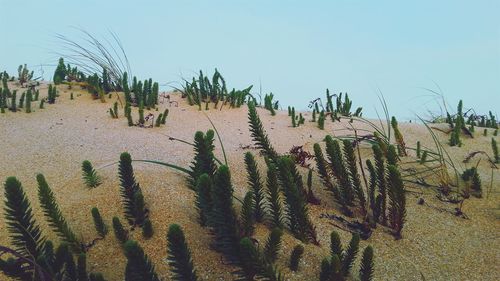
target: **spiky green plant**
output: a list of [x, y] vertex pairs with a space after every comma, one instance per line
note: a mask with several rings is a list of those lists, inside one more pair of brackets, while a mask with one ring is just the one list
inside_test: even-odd
[[255, 223], [254, 212], [254, 206], [253, 193], [252, 191], [248, 191], [245, 196], [243, 202], [241, 210], [240, 218], [241, 224], [241, 229], [243, 236], [252, 236], [253, 233], [255, 228], [254, 223]]
[[496, 163], [500, 163], [500, 158], [498, 150], [497, 143], [495, 139], [496, 138], [492, 138], [491, 144], [494, 157], [495, 164]]
[[54, 104], [56, 100], [57, 92], [57, 88], [51, 84], [49, 84], [48, 91], [48, 95], [47, 102], [50, 104]]
[[328, 169], [328, 164], [324, 157], [322, 150], [319, 144], [315, 143], [313, 146], [315, 157], [317, 170], [323, 182], [323, 184], [329, 191], [334, 192], [336, 198], [340, 197], [338, 191], [336, 187], [333, 183], [330, 173]]
[[398, 154], [396, 151], [396, 147], [392, 144], [388, 146], [387, 155], [386, 154], [387, 163], [388, 165], [392, 165], [397, 166], [398, 158]]
[[291, 106], [288, 106], [288, 116], [291, 116], [292, 111], [291, 110]]
[[251, 239], [247, 237], [245, 237], [239, 242], [240, 261], [239, 263], [241, 270], [237, 271], [239, 279], [237, 280], [259, 280], [280, 281], [284, 280], [283, 276], [277, 268], [268, 260], [264, 256], [260, 250], [256, 248]]
[[130, 240], [124, 244], [124, 250], [127, 261], [125, 271], [125, 281], [139, 281], [143, 280], [154, 281], [160, 281], [154, 266], [144, 251], [136, 241]]
[[354, 197], [354, 192], [348, 170], [345, 164], [341, 149], [338, 141], [333, 139], [329, 134], [325, 139], [326, 141], [326, 152], [328, 157], [331, 170], [339, 185], [339, 200], [342, 206], [345, 213], [350, 214], [348, 207], [353, 205]]
[[295, 112], [295, 108], [293, 106], [291, 110], [291, 115], [290, 115], [292, 122], [292, 127], [297, 127], [296, 121], [297, 123], [297, 117]]
[[303, 241], [309, 241], [317, 244], [318, 242], [316, 235], [315, 227], [309, 217], [306, 199], [301, 187], [302, 182], [295, 177], [295, 165], [292, 159], [286, 156], [283, 156], [278, 159], [277, 164], [280, 184], [283, 191], [288, 212], [287, 215], [288, 226], [295, 237]]
[[399, 155], [403, 156], [407, 156], [406, 147], [403, 137], [402, 133], [400, 132], [396, 118], [393, 116], [391, 120], [391, 125], [393, 129], [395, 138], [398, 145], [398, 150], [402, 153]]
[[317, 120], [316, 115], [316, 109], [313, 109], [312, 116], [312, 118], [311, 122], [316, 122], [316, 118]]
[[357, 255], [359, 248], [359, 243], [360, 239], [359, 234], [355, 233], [352, 236], [351, 240], [347, 248], [343, 254], [341, 261], [341, 271], [344, 276], [348, 276], [353, 265]]
[[39, 107], [40, 109], [44, 109], [44, 107], [45, 99], [41, 99], [40, 104], [39, 102]]
[[333, 256], [335, 255], [339, 257], [340, 260], [342, 260], [343, 256], [343, 250], [342, 245], [339, 234], [335, 231], [332, 231], [330, 235], [330, 255]]
[[[70, 100], [74, 100], [74, 95], [72, 91], [70, 94]], [[35, 98], [35, 100], [36, 100], [36, 99]]]
[[387, 171], [388, 194], [390, 206], [388, 212], [389, 210], [389, 219], [391, 227], [394, 231], [395, 238], [401, 238], [401, 232], [403, 228], [406, 218], [406, 206], [405, 189], [404, 184], [402, 180], [401, 175], [397, 167], [393, 165], [388, 165], [387, 167], [388, 173]]
[[20, 97], [19, 102], [18, 108], [24, 108], [25, 99], [26, 95], [26, 92], [23, 92]]
[[128, 124], [129, 127], [134, 125], [134, 123], [132, 117], [132, 112], [131, 107], [129, 103], [127, 103], [124, 110], [124, 114], [127, 118]]
[[483, 134], [483, 136], [487, 136], [488, 130], [486, 129], [484, 129]]
[[118, 241], [122, 244], [124, 244], [128, 239], [128, 233], [123, 227], [118, 217], [113, 217], [112, 222], [112, 224], [115, 236]]
[[142, 234], [145, 239], [148, 239], [152, 237], [154, 233], [154, 231], [151, 220], [148, 218], [146, 218], [142, 226]]
[[136, 182], [132, 165], [132, 159], [129, 153], [125, 152], [120, 155], [119, 167], [120, 189], [121, 196], [124, 209], [124, 214], [128, 221], [132, 225], [142, 225], [147, 216], [147, 212], [144, 205], [140, 206], [142, 196], [142, 192], [139, 183]]
[[216, 172], [212, 191], [213, 209], [211, 216], [215, 239], [214, 243], [215, 249], [223, 254], [230, 262], [237, 261], [238, 257], [238, 246], [240, 238], [238, 226], [239, 224], [233, 205], [233, 190], [229, 168], [225, 165], [221, 165]]
[[359, 175], [356, 161], [356, 157], [354, 151], [354, 146], [352, 142], [348, 140], [343, 140], [343, 146], [344, 154], [347, 166], [349, 172], [349, 176], [351, 179], [353, 189], [358, 201], [363, 218], [367, 213], [366, 204], [366, 200], [364, 192], [361, 185], [360, 175]]
[[277, 258], [281, 245], [281, 240], [283, 233], [282, 229], [275, 227], [277, 228], [273, 228], [269, 234], [268, 238], [266, 239], [266, 243], [264, 249], [264, 254], [265, 258], [271, 262], [275, 262]]
[[65, 80], [67, 70], [63, 58], [59, 58], [59, 61], [54, 73], [53, 80], [54, 84], [58, 85], [59, 84], [63, 81]]
[[39, 226], [36, 222], [32, 212], [32, 208], [20, 182], [14, 177], [8, 177], [5, 182], [4, 187], [5, 204], [4, 211], [4, 216], [8, 232], [10, 235], [11, 243], [15, 250], [24, 256], [30, 256], [36, 259], [42, 256], [44, 252], [46, 239], [45, 239]]
[[332, 266], [330, 261], [328, 258], [324, 258], [321, 263], [320, 272], [319, 281], [331, 281], [332, 279]]
[[168, 254], [167, 259], [172, 275], [172, 280], [185, 281], [194, 281], [198, 280], [197, 274], [192, 261], [191, 254], [182, 229], [179, 225], [175, 224], [171, 224], [168, 231], [167, 236], [167, 250]]
[[428, 152], [425, 150], [424, 150], [420, 159], [419, 163], [423, 165], [427, 160], [427, 158]]
[[360, 281], [369, 281], [373, 280], [374, 268], [374, 256], [373, 249], [371, 246], [367, 246], [364, 250], [363, 252], [359, 274]]
[[324, 111], [321, 111], [318, 118], [318, 127], [320, 130], [324, 130], [325, 119], [325, 115]]
[[[374, 154], [375, 162], [375, 166], [377, 178], [377, 186], [380, 198], [379, 200], [381, 204], [380, 206], [377, 206], [377, 208], [380, 212], [381, 220], [382, 224], [386, 225], [387, 221], [386, 211], [387, 207], [387, 189], [386, 184], [385, 167], [385, 163], [382, 151], [379, 145], [373, 145], [372, 148]], [[375, 217], [375, 221], [379, 221], [379, 217]]]
[[210, 177], [206, 174], [202, 174], [198, 179], [196, 189], [195, 188], [196, 193], [195, 204], [199, 214], [199, 221], [201, 226], [205, 226], [209, 225], [210, 214], [212, 210], [213, 204], [211, 196], [212, 188], [212, 183]]
[[257, 148], [261, 150], [263, 154], [273, 161], [277, 160], [278, 154], [273, 147], [264, 129], [261, 121], [257, 113], [255, 103], [249, 101], [248, 106], [249, 113], [248, 114], [251, 136]]
[[31, 103], [33, 98], [32, 93], [32, 92], [33, 91], [29, 90], [28, 89], [26, 97], [25, 112], [27, 113], [31, 113]]
[[144, 114], [144, 105], [142, 101], [139, 104], [139, 110], [138, 108], [139, 118], [139, 124], [143, 124], [145, 123]]
[[377, 186], [377, 174], [375, 169], [370, 159], [367, 159], [366, 162], [370, 177], [370, 180], [368, 188], [368, 199], [370, 208], [372, 212], [373, 217], [376, 217], [378, 215], [376, 211], [375, 213], [376, 207], [375, 202], [375, 198]]
[[[12, 112], [16, 112], [17, 111], [16, 100], [17, 91], [15, 89], [12, 93], [11, 98], [11, 107], [9, 108]], [[2, 108], [7, 105], [3, 104], [2, 103]]]
[[78, 253], [82, 251], [82, 243], [77, 237], [77, 236], [71, 228], [68, 223], [61, 211], [58, 205], [54, 195], [45, 178], [42, 174], [38, 174], [36, 177], [38, 184], [38, 197], [45, 216], [50, 226], [53, 230], [63, 241], [67, 243], [71, 246], [72, 250]]
[[496, 130], [494, 131], [493, 136], [498, 136], [498, 129], [494, 129]]
[[298, 271], [299, 267], [299, 263], [301, 259], [304, 252], [304, 248], [301, 244], [297, 245], [293, 248], [290, 258], [290, 261], [289, 266], [292, 271]]
[[421, 142], [419, 141], [417, 141], [416, 155], [419, 160], [421, 157]]
[[96, 171], [88, 160], [84, 160], [82, 163], [82, 178], [84, 182], [87, 187], [92, 188], [96, 187], [102, 183], [100, 176], [98, 175]]
[[305, 123], [305, 119], [302, 114], [303, 113], [299, 113], [298, 124], [299, 125], [301, 125]]
[[166, 124], [166, 118], [168, 117], [169, 111], [168, 109], [165, 109], [162, 115], [161, 120], [161, 124], [164, 125]]
[[158, 117], [155, 122], [155, 127], [160, 127], [163, 114], [161, 112], [158, 116]]
[[95, 228], [100, 237], [104, 238], [107, 234], [108, 232], [108, 228], [104, 222], [102, 218], [98, 209], [99, 208], [94, 207], [91, 209], [91, 213], [92, 215]]
[[267, 180], [267, 198], [268, 204], [266, 208], [268, 214], [268, 222], [271, 227], [283, 228], [283, 210], [281, 201], [277, 175], [276, 170], [276, 166], [272, 163], [268, 163]]
[[86, 255], [85, 253], [80, 253], [77, 257], [77, 280], [84, 280], [84, 281], [88, 280], [87, 266]]
[[247, 152], [245, 155], [245, 162], [247, 173], [247, 181], [252, 193], [254, 205], [253, 212], [254, 219], [258, 222], [262, 222], [264, 215], [264, 196], [263, 191], [262, 182], [255, 159], [251, 152]]
[[215, 158], [213, 153], [214, 149], [214, 134], [215, 134], [213, 130], [208, 130], [205, 135], [203, 132], [199, 131], [195, 133], [194, 144], [195, 156], [193, 161], [190, 167], [191, 169], [189, 182], [192, 189], [194, 189], [197, 181], [200, 175], [207, 174], [212, 180], [217, 168], [217, 166], [215, 162]]

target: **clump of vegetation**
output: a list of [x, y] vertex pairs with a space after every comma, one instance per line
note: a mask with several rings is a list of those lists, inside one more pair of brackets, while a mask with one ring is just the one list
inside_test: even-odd
[[27, 92], [26, 99], [25, 112], [27, 113], [31, 113], [31, 103], [33, 98], [32, 96], [32, 92], [30, 88]]
[[115, 119], [119, 118], [118, 113], [118, 102], [115, 102], [113, 108], [109, 108], [109, 110], [111, 117]]
[[71, 246], [72, 250], [78, 253], [82, 251], [83, 247], [83, 243], [77, 238], [77, 236], [71, 228], [62, 213], [57, 203], [54, 195], [51, 189], [47, 183], [44, 176], [42, 174], [38, 174], [36, 178], [38, 183], [38, 195], [41, 207], [42, 207], [44, 214], [48, 221], [50, 226], [63, 241]]
[[324, 130], [325, 120], [325, 115], [324, 111], [321, 111], [318, 118], [318, 128], [322, 130]]
[[145, 220], [148, 216], [148, 211], [145, 206], [144, 199], [139, 183], [136, 181], [132, 165], [132, 159], [129, 153], [125, 152], [120, 155], [119, 167], [120, 189], [124, 210], [124, 214], [130, 225], [137, 225], [142, 226]]
[[495, 164], [496, 163], [500, 163], [500, 158], [498, 149], [496, 140], [494, 139], [496, 138], [492, 138], [491, 144], [494, 157]]
[[173, 280], [186, 281], [194, 281], [198, 280], [197, 274], [193, 264], [190, 251], [183, 232], [180, 226], [176, 224], [171, 224], [169, 228], [167, 235], [167, 250], [168, 254], [167, 261], [169, 265]]
[[264, 156], [274, 161], [279, 156], [275, 150], [272, 146], [268, 137], [264, 129], [261, 121], [257, 113], [254, 102], [250, 102], [248, 105], [249, 112], [248, 115], [251, 135], [258, 149], [259, 149], [263, 152]]
[[277, 228], [273, 228], [268, 237], [264, 248], [264, 254], [265, 258], [269, 260], [271, 262], [275, 262], [278, 256], [279, 251], [281, 247], [281, 240], [283, 233], [282, 229], [275, 227]]
[[391, 120], [391, 125], [393, 129], [395, 138], [398, 146], [398, 151], [400, 156], [407, 156], [406, 147], [406, 145], [404, 141], [403, 136], [399, 129], [398, 124], [398, 123], [395, 117], [393, 116]]
[[56, 100], [57, 93], [57, 89], [56, 86], [52, 86], [52, 84], [49, 84], [48, 91], [48, 95], [47, 102], [50, 104], [54, 104]]
[[148, 239], [152, 237], [154, 233], [154, 231], [151, 220], [148, 218], [146, 218], [142, 226], [142, 234], [145, 239]]
[[94, 207], [91, 209], [91, 213], [93, 218], [95, 228], [100, 237], [103, 238], [107, 235], [108, 231], [108, 228], [104, 222], [102, 218], [98, 209], [99, 208]]
[[279, 101], [273, 101], [274, 96], [273, 93], [269, 93], [271, 94], [266, 94], [264, 98], [264, 108], [265, 108], [270, 111], [271, 115], [274, 116], [276, 115], [276, 111], [279, 107]]
[[205, 110], [209, 110], [209, 103], [214, 103], [214, 108], [222, 107], [227, 104], [232, 108], [239, 107], [244, 104], [246, 100], [250, 97], [250, 92], [252, 86], [242, 90], [233, 90], [229, 92], [226, 87], [226, 83], [223, 77], [216, 69], [211, 80], [200, 71], [198, 78], [193, 77], [191, 82], [186, 80], [182, 89], [178, 89], [182, 94], [182, 98], [187, 98], [188, 103], [191, 105], [197, 105], [200, 111], [202, 109], [202, 105], [205, 104]]
[[290, 116], [292, 121], [292, 127], [297, 127], [297, 117], [295, 112], [295, 108], [293, 107], [291, 108], [291, 112]]
[[239, 243], [240, 261], [240, 266], [241, 270], [237, 271], [237, 274], [239, 278], [238, 280], [260, 280], [283, 281], [284, 279], [282, 275], [272, 263], [265, 257], [260, 248], [257, 248], [253, 243], [251, 239], [247, 237], [243, 237]]
[[128, 242], [129, 235], [128, 237], [128, 232], [129, 231], [125, 230], [118, 217], [113, 217], [112, 222], [112, 224], [115, 236], [118, 241], [122, 244], [124, 244], [127, 240]]
[[19, 98], [19, 103], [18, 107], [20, 108], [24, 108], [24, 103], [26, 95], [26, 92], [23, 92], [21, 95], [20, 100]]
[[57, 85], [62, 83], [62, 81], [64, 81], [66, 77], [66, 74], [67, 70], [63, 58], [59, 58], [58, 64], [55, 70], [53, 77], [53, 83]]
[[289, 266], [292, 271], [298, 271], [299, 265], [300, 260], [304, 252], [304, 247], [301, 245], [296, 245], [293, 249], [290, 257], [290, 261]]
[[89, 160], [84, 160], [82, 163], [82, 178], [86, 186], [90, 188], [94, 188], [98, 186], [102, 183], [101, 179], [92, 165]]
[[22, 65], [19, 65], [18, 70], [18, 80], [22, 88], [24, 85], [24, 84], [32, 80], [34, 72], [32, 70], [31, 73], [28, 69], [26, 64]]
[[479, 198], [482, 197], [482, 190], [480, 177], [475, 166], [471, 168], [467, 169], [463, 172], [461, 176], [466, 185], [466, 190], [464, 191], [468, 194], [471, 190], [473, 195]]
[[247, 172], [247, 181], [252, 193], [251, 193], [253, 205], [253, 212], [252, 216], [254, 217], [257, 222], [262, 222], [264, 218], [264, 194], [261, 177], [258, 170], [256, 161], [251, 153], [247, 152], [245, 155], [245, 161]]
[[144, 251], [136, 241], [130, 240], [124, 244], [124, 250], [127, 261], [125, 271], [125, 280], [143, 280], [160, 281], [159, 277], [155, 271], [155, 268], [149, 258], [144, 252]]
[[367, 246], [364, 250], [363, 252], [359, 274], [360, 281], [369, 281], [373, 279], [374, 269], [374, 256], [373, 249], [371, 246]]
[[41, 99], [39, 106], [40, 109], [44, 109], [44, 107], [45, 99]]
[[272, 163], [268, 163], [267, 178], [267, 187], [266, 196], [268, 204], [266, 205], [267, 220], [270, 226], [274, 228], [283, 228], [284, 224], [283, 208], [282, 206], [280, 192], [276, 170], [276, 166]]

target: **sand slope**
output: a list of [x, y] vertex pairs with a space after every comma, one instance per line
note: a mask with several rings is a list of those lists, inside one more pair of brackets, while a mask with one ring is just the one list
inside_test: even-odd
[[[170, 110], [166, 126], [151, 128], [128, 127], [120, 107], [120, 119], [111, 119], [107, 111], [116, 99], [116, 93], [104, 104], [82, 91], [61, 88], [61, 95], [55, 105], [48, 105], [42, 110], [38, 109], [38, 102], [33, 103], [31, 115], [23, 112], [0, 114], [0, 178], [3, 182], [7, 176], [16, 176], [22, 183], [45, 235], [54, 241], [58, 241], [53, 232], [49, 230], [41, 212], [37, 198], [35, 174], [43, 173], [55, 193], [61, 208], [73, 229], [87, 241], [97, 237], [89, 210], [96, 205], [110, 227], [112, 216], [122, 217], [116, 165], [105, 166], [118, 160], [120, 152], [128, 151], [134, 159], [160, 160], [187, 167], [193, 158], [192, 146], [169, 140], [168, 136], [191, 141], [197, 130], [205, 131], [211, 127], [205, 115], [209, 116], [221, 134], [231, 170], [236, 196], [242, 198], [247, 190], [243, 153], [253, 149], [244, 147], [252, 144], [248, 129], [246, 108], [201, 111], [187, 105], [176, 93], [171, 98], [179, 103], [178, 107], [160, 104], [160, 112], [151, 111], [157, 116], [167, 106]], [[470, 219], [459, 218], [451, 214], [455, 205], [443, 203], [436, 199], [434, 190], [409, 185], [407, 223], [403, 231], [404, 239], [396, 241], [379, 227], [368, 241], [361, 241], [361, 249], [370, 244], [375, 248], [376, 264], [375, 280], [422, 280], [421, 275], [427, 280], [500, 280], [500, 246], [498, 233], [500, 222], [498, 218], [500, 171], [494, 173], [493, 191], [488, 198], [479, 199], [473, 198], [465, 202], [464, 211]], [[170, 223], [178, 223], [184, 228], [198, 273], [203, 280], [232, 280], [232, 267], [225, 265], [220, 255], [210, 250], [211, 235], [199, 226], [193, 202], [195, 195], [187, 188], [184, 174], [156, 165], [135, 163], [134, 168], [151, 212], [155, 235], [148, 241], [143, 240], [139, 230], [133, 233], [134, 239], [138, 240], [153, 261], [159, 274], [168, 281], [169, 274], [166, 262], [166, 231]], [[311, 216], [316, 225], [321, 246], [307, 245], [298, 273], [290, 273], [286, 265], [292, 249], [299, 242], [287, 233], [278, 262], [288, 280], [318, 280], [320, 261], [329, 253], [329, 233], [334, 229], [340, 233], [344, 244], [348, 243], [350, 234], [331, 225], [328, 220], [319, 218], [322, 213], [338, 213], [330, 193], [324, 191], [319, 179], [316, 175], [313, 183], [316, 194], [322, 201], [321, 206], [310, 206]], [[310, 114], [305, 113], [306, 125], [292, 129], [286, 112], [279, 112], [274, 118], [265, 110], [259, 108], [259, 114], [278, 153], [285, 153], [294, 145], [302, 145], [311, 153], [313, 143], [322, 141], [326, 134], [338, 136], [350, 133], [345, 123], [327, 121], [325, 131], [320, 130], [310, 121]], [[111, 232], [104, 240], [98, 242], [88, 253], [88, 270], [103, 272], [107, 280], [122, 280], [125, 257]], [[466, 167], [461, 161], [470, 151], [481, 150], [491, 153], [491, 130], [488, 137], [483, 137], [478, 128], [475, 139], [466, 139], [462, 148], [445, 146], [459, 166]], [[86, 189], [80, 178], [80, 164], [85, 159], [90, 160], [98, 170], [105, 183], [95, 189]], [[417, 140], [432, 148], [432, 141], [423, 125], [399, 124], [408, 146], [414, 146]], [[484, 189], [490, 184], [491, 171], [484, 159], [479, 163]], [[9, 239], [4, 222], [0, 219], [0, 245], [9, 245]], [[264, 226], [258, 226], [256, 236], [262, 242], [269, 232]], [[216, 143], [217, 158], [223, 159], [220, 144]], [[417, 198], [425, 198], [426, 206], [417, 205]], [[369, 155], [370, 148], [364, 145], [363, 155]], [[448, 137], [442, 133], [435, 132], [445, 142]], [[46, 87], [42, 86], [41, 97], [46, 96]], [[68, 99], [70, 91], [74, 92], [75, 100]], [[133, 108], [133, 115], [137, 120], [137, 109]], [[354, 270], [356, 277], [359, 265], [355, 264]], [[357, 127], [367, 127], [362, 124], [353, 124]], [[410, 156], [402, 161], [411, 161]]]

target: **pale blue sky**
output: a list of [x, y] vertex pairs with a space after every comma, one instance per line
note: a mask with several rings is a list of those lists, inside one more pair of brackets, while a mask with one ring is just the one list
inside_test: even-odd
[[[242, 88], [252, 84], [257, 91], [261, 80], [263, 92], [273, 92], [284, 106], [292, 105], [305, 110], [308, 101], [324, 95], [327, 86], [333, 92], [348, 92], [354, 101], [354, 106], [363, 106], [367, 116], [375, 116], [373, 108], [378, 105], [377, 94], [379, 89], [384, 93], [391, 112], [403, 119], [412, 118], [415, 113], [424, 114], [427, 108], [436, 109], [435, 103], [428, 103], [427, 93], [419, 87], [435, 88], [433, 80], [439, 84], [448, 100], [454, 106], [461, 97], [466, 108], [473, 107], [482, 112], [492, 109], [500, 115], [500, 1], [355, 1], [163, 1], [28, 1], [0, 0], [0, 25], [3, 29], [0, 45], [0, 69], [14, 73], [20, 63], [26, 63], [31, 66], [56, 64], [57, 59], [51, 51], [59, 49], [54, 36], [58, 32], [70, 37], [79, 35], [71, 26], [81, 27], [98, 36], [107, 34], [110, 29], [119, 35], [128, 54], [134, 74], [142, 78], [150, 77], [162, 83], [180, 80], [181, 75], [189, 77], [199, 70], [210, 71], [217, 67], [231, 87]], [[45, 66], [45, 78], [52, 78], [53, 67]]]

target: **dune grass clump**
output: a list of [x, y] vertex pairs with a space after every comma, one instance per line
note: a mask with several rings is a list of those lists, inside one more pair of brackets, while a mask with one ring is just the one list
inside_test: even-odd
[[159, 277], [155, 271], [155, 268], [149, 258], [145, 253], [141, 246], [135, 241], [129, 239], [124, 245], [124, 250], [127, 261], [125, 271], [125, 280], [141, 280], [156, 281], [160, 281]]
[[107, 235], [108, 231], [108, 228], [104, 222], [104, 221], [101, 216], [99, 211], [98, 208], [94, 207], [91, 210], [91, 212], [95, 228], [100, 237], [103, 238]]
[[194, 267], [193, 262], [191, 257], [191, 253], [188, 247], [182, 228], [177, 224], [173, 224], [169, 226], [167, 237], [167, 254], [168, 252], [167, 260], [170, 270], [172, 274], [172, 280], [183, 281], [197, 281], [198, 279], [197, 273]]
[[213, 151], [215, 147], [213, 143], [214, 143], [214, 139], [215, 133], [213, 130], [209, 130], [204, 134], [203, 132], [199, 131], [195, 133], [194, 142], [195, 157], [190, 167], [191, 170], [189, 182], [192, 189], [196, 187], [196, 183], [198, 179], [202, 174], [206, 174], [213, 180], [217, 167]]
[[102, 182], [100, 177], [95, 170], [89, 160], [84, 160], [82, 163], [82, 178], [85, 185], [89, 188], [94, 188], [100, 185]]
[[215, 109], [222, 107], [227, 104], [232, 108], [241, 107], [250, 96], [250, 92], [252, 86], [242, 90], [233, 90], [229, 92], [227, 89], [225, 80], [216, 68], [211, 80], [200, 71], [198, 78], [193, 77], [191, 82], [186, 80], [182, 89], [178, 89], [182, 94], [182, 98], [187, 98], [188, 103], [191, 105], [197, 105], [200, 111], [204, 105], [205, 110], [209, 110], [209, 103], [213, 103]]
[[142, 226], [145, 220], [148, 216], [148, 211], [145, 206], [144, 199], [139, 183], [136, 181], [132, 165], [132, 159], [129, 153], [125, 152], [120, 155], [119, 167], [120, 189], [124, 211], [124, 214], [130, 225], [136, 226], [137, 225]]
[[69, 225], [67, 221], [61, 211], [53, 193], [47, 182], [42, 174], [38, 174], [36, 178], [38, 183], [38, 197], [45, 216], [49, 224], [49, 225], [62, 241], [66, 243], [71, 246], [72, 250], [78, 253], [83, 252], [83, 244], [77, 236]]
[[271, 94], [266, 94], [264, 98], [264, 108], [270, 111], [271, 115], [274, 116], [276, 115], [276, 110], [278, 109], [279, 105], [279, 101], [273, 101], [274, 96], [273, 93], [269, 93]]

